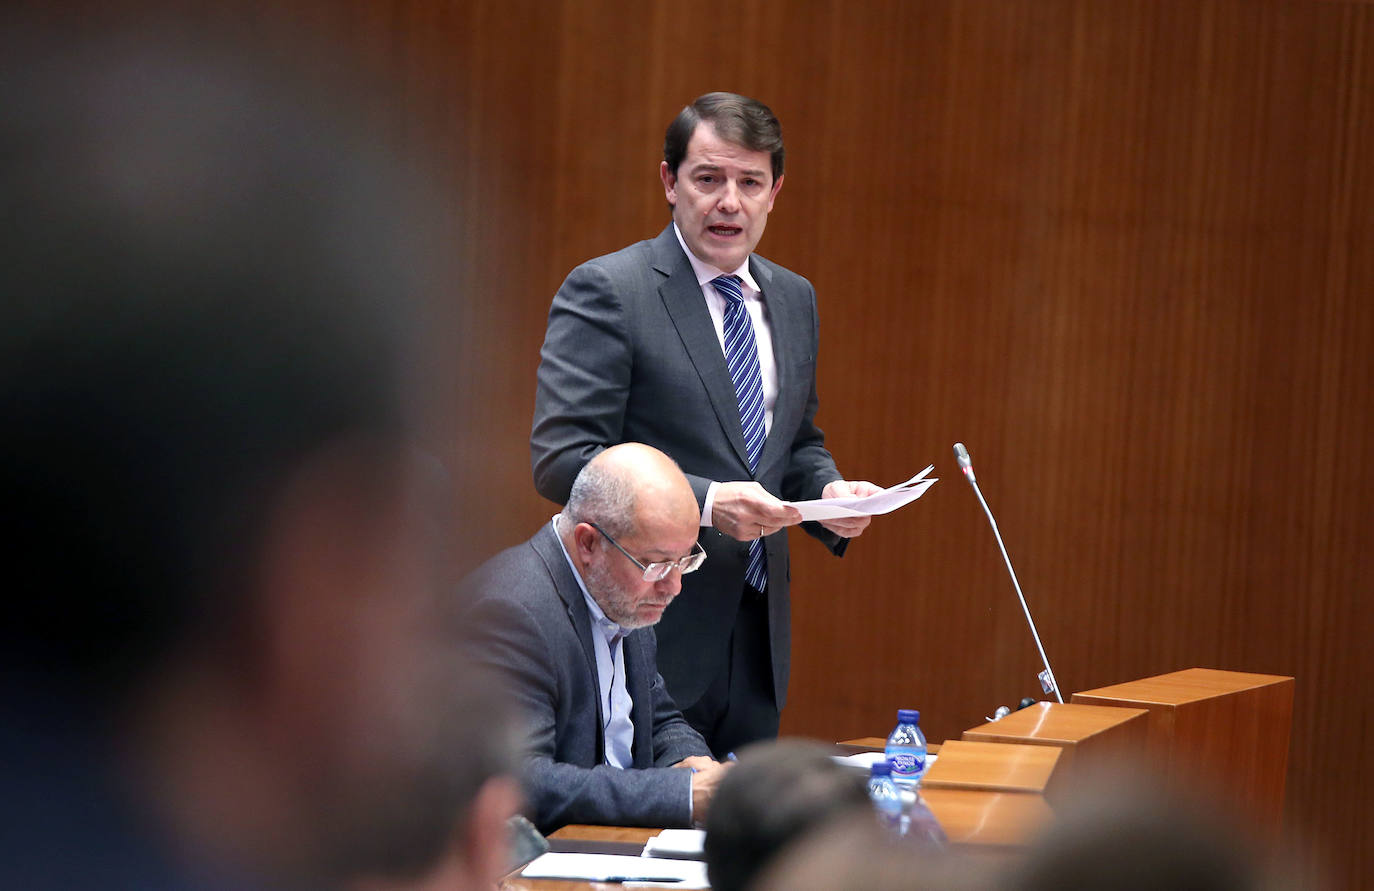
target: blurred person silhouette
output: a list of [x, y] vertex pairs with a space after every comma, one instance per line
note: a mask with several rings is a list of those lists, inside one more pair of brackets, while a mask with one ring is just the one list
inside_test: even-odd
[[705, 856], [711, 887], [716, 891], [745, 891], [753, 878], [787, 845], [835, 819], [872, 821], [873, 813], [862, 774], [835, 762], [831, 756], [832, 747], [795, 738], [749, 745], [739, 753], [739, 764], [722, 779], [706, 823]]
[[934, 848], [891, 833], [872, 819], [839, 818], [831, 820], [787, 846], [764, 867], [748, 887], [753, 891], [835, 891], [839, 889], [861, 889], [869, 891], [989, 891], [999, 887], [991, 865], [951, 851]]
[[8, 614], [0, 642], [0, 888], [334, 887], [367, 876], [401, 879], [440, 869], [450, 888], [489, 887], [505, 866], [505, 823], [519, 794], [509, 774], [510, 724], [432, 618], [438, 589], [452, 581], [433, 469], [417, 457], [412, 436], [421, 424], [421, 357], [414, 349], [428, 286], [419, 212], [396, 164], [317, 94], [226, 53], [13, 27], [0, 30], [0, 289], [0, 475], [7, 520], [3, 541]]
[[1290, 885], [1287, 878], [1280, 879], [1279, 863], [1267, 862], [1235, 826], [1225, 824], [1202, 803], [1174, 793], [1169, 796], [1122, 777], [1100, 777], [1093, 791], [1083, 790], [1056, 808], [1056, 822], [1034, 842], [1024, 863], [1008, 874], [1003, 887], [1028, 891], [1068, 888], [1130, 891], [1165, 888], [1181, 891], [1257, 891], [1268, 888], [1312, 886], [1305, 881]]

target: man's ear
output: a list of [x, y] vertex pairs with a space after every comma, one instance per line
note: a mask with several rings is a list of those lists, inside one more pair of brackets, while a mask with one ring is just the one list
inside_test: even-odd
[[774, 203], [785, 179], [785, 175], [780, 175], [774, 183], [770, 191], [768, 199], [768, 212], [772, 211]]
[[660, 165], [660, 177], [664, 187], [667, 203], [671, 206], [675, 206], [676, 202], [676, 187], [677, 177], [675, 171], [671, 170], [667, 162], [663, 161]]
[[588, 560], [595, 549], [600, 534], [594, 527], [587, 523], [579, 523], [574, 527], [573, 536], [576, 552], [573, 556], [576, 564], [580, 567]]

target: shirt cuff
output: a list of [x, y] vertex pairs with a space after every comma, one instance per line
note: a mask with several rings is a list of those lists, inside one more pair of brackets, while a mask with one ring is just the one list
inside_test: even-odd
[[693, 795], [692, 793], [695, 773], [694, 769], [689, 776], [688, 797], [689, 824], [694, 827], [701, 828], [697, 826], [694, 811]]
[[708, 527], [712, 526], [712, 508], [715, 495], [720, 483], [716, 481], [712, 481], [709, 486], [704, 501], [701, 513], [700, 525], [703, 527]]

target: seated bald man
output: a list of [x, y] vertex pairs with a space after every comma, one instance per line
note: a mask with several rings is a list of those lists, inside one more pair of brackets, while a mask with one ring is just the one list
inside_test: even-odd
[[529, 729], [523, 779], [536, 824], [545, 833], [568, 823], [686, 827], [703, 821], [724, 767], [712, 759], [704, 739], [687, 723], [668, 694], [657, 668], [654, 625], [681, 588], [681, 576], [698, 568], [706, 557], [697, 543], [699, 513], [690, 485], [675, 463], [662, 452], [641, 444], [624, 444], [602, 451], [578, 474], [565, 509], [525, 543], [501, 553], [476, 570], [467, 585], [476, 600], [463, 623], [475, 656], [508, 679], [516, 706], [524, 710]]

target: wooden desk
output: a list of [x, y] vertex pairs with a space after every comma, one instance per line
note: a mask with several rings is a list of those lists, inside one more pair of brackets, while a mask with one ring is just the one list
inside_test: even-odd
[[1295, 679], [1291, 677], [1195, 668], [1072, 694], [1073, 703], [1147, 708], [1151, 765], [1171, 783], [1184, 790], [1206, 789], [1222, 807], [1271, 834], [1278, 834], [1282, 821]]
[[992, 853], [1023, 848], [1051, 821], [1052, 813], [1043, 796], [1024, 792], [994, 792], [985, 790], [923, 787], [919, 793], [945, 833], [952, 847], [968, 853]]
[[[922, 789], [920, 794], [948, 837], [951, 846], [969, 853], [997, 855], [1022, 848], [1051, 818], [1051, 811], [1042, 796], [1023, 792], [1006, 792], [983, 789], [947, 788]], [[581, 825], [564, 826], [548, 836], [553, 850], [638, 855], [649, 838], [660, 830], [651, 828]], [[521, 878], [517, 872], [504, 880], [500, 887], [504, 891], [586, 891], [590, 889], [615, 889], [610, 885], [562, 880]], [[839, 743], [843, 751], [881, 751], [885, 743], [884, 738], [863, 738]], [[934, 744], [929, 750], [937, 753], [941, 748]]]
[[927, 771], [921, 781], [922, 793], [933, 789], [950, 788], [1005, 792], [1017, 792], [1041, 795], [1046, 793], [1061, 755], [1061, 749], [1053, 746], [950, 740], [944, 744], [941, 756]]
[[1056, 746], [1062, 749], [1059, 770], [1071, 769], [1078, 775], [1087, 762], [1094, 766], [1107, 762], [1118, 764], [1138, 764], [1144, 754], [1148, 730], [1146, 709], [1040, 702], [1002, 718], [965, 731], [962, 739], [972, 741]]

